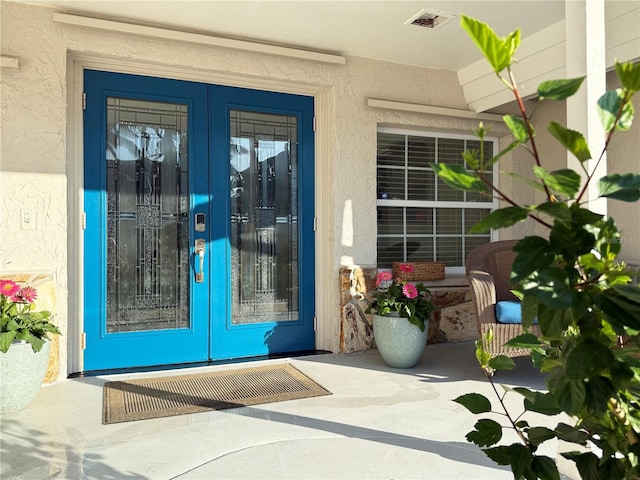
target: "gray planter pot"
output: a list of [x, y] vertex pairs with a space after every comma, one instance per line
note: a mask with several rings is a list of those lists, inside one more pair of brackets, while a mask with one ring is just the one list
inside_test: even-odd
[[29, 405], [41, 387], [47, 369], [50, 347], [48, 340], [39, 352], [34, 353], [30, 344], [26, 342], [13, 342], [6, 353], [0, 352], [0, 413], [4, 414], [18, 411]]
[[385, 316], [373, 315], [373, 326], [375, 342], [379, 352], [386, 363], [390, 366], [396, 368], [410, 368], [416, 365], [420, 358], [426, 345], [428, 333], [428, 322], [425, 322], [425, 329], [423, 333], [418, 326], [411, 323], [405, 318], [397, 316]]

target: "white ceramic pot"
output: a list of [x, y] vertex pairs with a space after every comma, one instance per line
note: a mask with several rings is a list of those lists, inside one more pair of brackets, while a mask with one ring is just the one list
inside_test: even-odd
[[4, 414], [18, 411], [29, 405], [41, 387], [46, 373], [50, 348], [50, 344], [47, 340], [39, 352], [34, 353], [29, 343], [22, 341], [20, 342], [13, 342], [6, 353], [0, 352], [0, 413]]
[[418, 326], [411, 323], [407, 319], [397, 315], [393, 316], [381, 316], [373, 314], [373, 324], [374, 338], [379, 352], [386, 363], [390, 366], [396, 368], [410, 368], [416, 365], [420, 358], [426, 345], [428, 333], [428, 320], [425, 324], [425, 329], [423, 333]]

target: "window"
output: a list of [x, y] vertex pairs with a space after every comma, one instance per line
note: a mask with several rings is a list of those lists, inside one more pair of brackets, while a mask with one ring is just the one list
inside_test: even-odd
[[[430, 167], [430, 163], [451, 163], [465, 165], [461, 153], [466, 150], [480, 150], [480, 140], [470, 135], [454, 135], [411, 132], [388, 128], [379, 128], [377, 138], [377, 263], [379, 268], [390, 268], [393, 261], [445, 261], [448, 273], [459, 273], [464, 271], [464, 261], [470, 250], [479, 245], [491, 241], [491, 234], [469, 234], [468, 230], [493, 210], [496, 204], [489, 198], [475, 193], [463, 192], [449, 187], [438, 178]], [[484, 154], [489, 158], [496, 153], [497, 143], [496, 139], [484, 139]], [[495, 177], [497, 170], [486, 173], [489, 178]]]

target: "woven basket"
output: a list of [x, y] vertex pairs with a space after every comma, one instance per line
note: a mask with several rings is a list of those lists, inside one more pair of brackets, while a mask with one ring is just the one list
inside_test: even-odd
[[[394, 262], [392, 265], [393, 278], [399, 278], [406, 281], [421, 281], [441, 280], [445, 278], [445, 262]], [[409, 273], [403, 272], [400, 267], [402, 265], [411, 265], [413, 268], [413, 272]]]

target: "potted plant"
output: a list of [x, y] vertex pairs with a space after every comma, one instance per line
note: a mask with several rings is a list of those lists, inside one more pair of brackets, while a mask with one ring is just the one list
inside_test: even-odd
[[[435, 307], [431, 300], [431, 295], [428, 289], [421, 283], [414, 284], [398, 279], [392, 279], [391, 272], [379, 272], [377, 280], [378, 289], [365, 313], [373, 313], [373, 328], [376, 345], [384, 361], [390, 366], [396, 368], [411, 368], [417, 363], [425, 347], [428, 333], [428, 321]], [[400, 266], [404, 273], [411, 273], [412, 265], [404, 264]]]
[[49, 352], [48, 334], [60, 334], [59, 329], [50, 322], [51, 313], [47, 311], [35, 311], [36, 288], [26, 286], [22, 287], [12, 280], [0, 280], [0, 369], [3, 373], [0, 377], [0, 413], [10, 413], [26, 407], [34, 398], [42, 383], [47, 367]]

